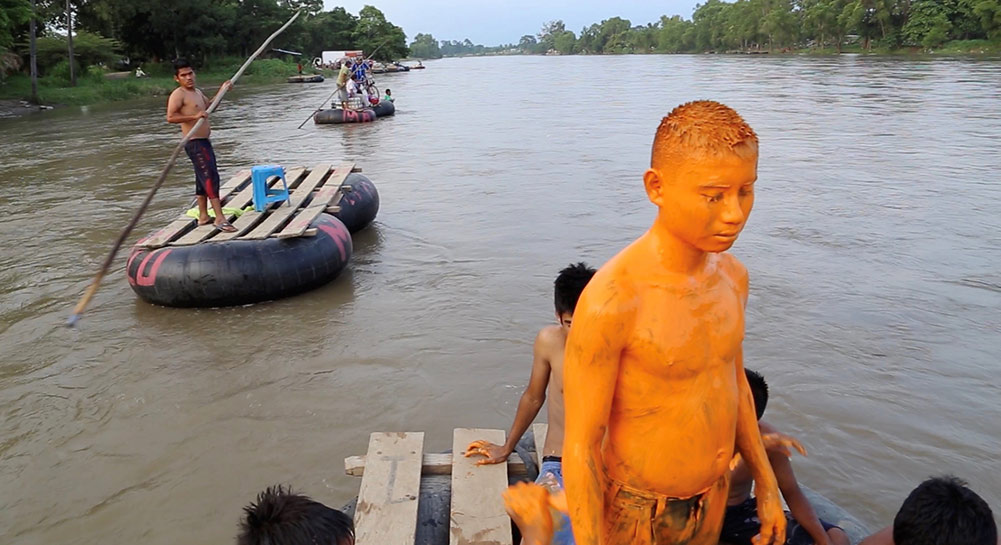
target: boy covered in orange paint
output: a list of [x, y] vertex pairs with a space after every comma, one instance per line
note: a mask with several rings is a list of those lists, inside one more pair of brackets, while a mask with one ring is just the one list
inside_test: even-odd
[[582, 294], [567, 343], [564, 370], [565, 414], [564, 469], [567, 503], [577, 545], [666, 544], [710, 545], [718, 539], [728, 496], [731, 460], [736, 446], [756, 483], [758, 515], [762, 523], [757, 545], [783, 544], [786, 524], [775, 479], [760, 436], [751, 394], [743, 369], [744, 306], [748, 296], [748, 274], [743, 265], [727, 252], [744, 227], [753, 203], [758, 154], [757, 135], [735, 111], [717, 102], [701, 101], [680, 105], [662, 120], [655, 136], [650, 167], [642, 176], [648, 198], [660, 209], [651, 228], [602, 267]]

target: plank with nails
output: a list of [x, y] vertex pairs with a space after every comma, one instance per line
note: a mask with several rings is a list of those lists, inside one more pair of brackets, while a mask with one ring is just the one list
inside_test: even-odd
[[[450, 545], [468, 545], [488, 543], [492, 545], [512, 545], [511, 521], [505, 511], [502, 495], [508, 485], [508, 478], [505, 464], [476, 465], [476, 458], [468, 458], [460, 455], [453, 457], [450, 521]], [[473, 440], [482, 439], [498, 444], [504, 444], [505, 432], [501, 430], [456, 428], [453, 434], [453, 453], [462, 453]]]
[[329, 207], [331, 203], [341, 192], [341, 188], [347, 176], [351, 173], [354, 166], [354, 162], [343, 162], [335, 168], [326, 182], [313, 198], [308, 206], [303, 209], [286, 227], [277, 234], [277, 238], [289, 238], [302, 236], [314, 220]]
[[[138, 245], [139, 246], [149, 248], [158, 248], [164, 246], [182, 234], [189, 228], [195, 225], [197, 220], [191, 218], [183, 213], [180, 217]], [[226, 199], [232, 195], [240, 185], [248, 181], [250, 177], [250, 169], [239, 170], [229, 181], [220, 187], [220, 198], [227, 204]]]
[[281, 205], [272, 211], [264, 220], [249, 232], [238, 237], [241, 240], [262, 240], [267, 238], [276, 231], [293, 215], [297, 212], [305, 199], [310, 196], [313, 190], [323, 184], [332, 168], [329, 164], [321, 164], [314, 167], [309, 174], [290, 195], [290, 201], [279, 203]]
[[421, 475], [421, 460], [424, 436], [423, 432], [397, 433], [374, 432], [370, 437], [367, 458], [367, 470], [361, 484], [355, 516], [355, 545], [413, 544], [415, 540]]

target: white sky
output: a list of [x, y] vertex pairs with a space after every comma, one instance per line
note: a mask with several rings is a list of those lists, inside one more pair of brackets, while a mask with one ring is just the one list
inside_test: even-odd
[[578, 34], [583, 27], [616, 16], [630, 20], [633, 26], [658, 21], [661, 15], [680, 15], [689, 19], [698, 0], [619, 0], [615, 1], [585, 0], [335, 0], [324, 0], [327, 11], [338, 5], [355, 14], [366, 4], [373, 5], [385, 13], [388, 20], [404, 29], [409, 41], [418, 33], [430, 33], [438, 40], [461, 40], [468, 38], [474, 43], [493, 45], [504, 43], [517, 43], [522, 35], [537, 33], [545, 21], [562, 18], [568, 29]]

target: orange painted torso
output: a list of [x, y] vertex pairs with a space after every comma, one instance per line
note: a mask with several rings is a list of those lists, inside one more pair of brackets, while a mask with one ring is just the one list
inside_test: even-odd
[[[637, 302], [626, 335], [603, 454], [607, 476], [636, 488], [683, 499], [703, 492], [727, 473], [734, 448], [737, 414], [737, 389], [735, 363], [744, 335], [743, 299], [738, 279], [744, 270], [734, 257], [724, 253], [710, 255], [704, 274], [697, 278], [657, 271], [649, 262], [638, 268], [629, 262], [651, 254], [640, 250], [646, 236], [622, 252], [610, 265], [626, 273]], [[642, 276], [628, 273], [643, 270]]]

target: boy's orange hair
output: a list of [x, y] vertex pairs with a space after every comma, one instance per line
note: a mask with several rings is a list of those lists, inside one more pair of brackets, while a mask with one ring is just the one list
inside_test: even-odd
[[738, 113], [731, 108], [715, 101], [702, 100], [685, 103], [677, 107], [662, 119], [655, 136], [652, 149], [651, 166], [655, 168], [667, 166], [669, 160], [690, 157], [718, 156], [727, 153], [733, 153], [743, 158], [749, 158], [756, 155], [758, 147], [757, 135]]

